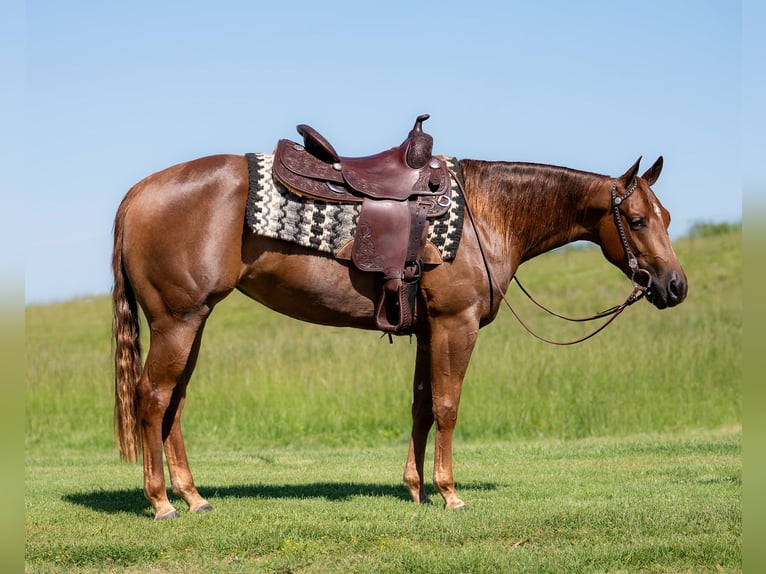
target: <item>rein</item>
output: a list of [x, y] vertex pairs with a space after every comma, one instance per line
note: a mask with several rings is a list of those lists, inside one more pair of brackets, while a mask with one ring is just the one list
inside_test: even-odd
[[572, 322], [585, 322], [609, 317], [606, 321], [589, 334], [574, 340], [566, 341], [556, 341], [548, 339], [534, 332], [520, 317], [508, 300], [492, 274], [479, 235], [474, 216], [466, 195], [465, 190], [459, 178], [450, 170], [452, 176], [458, 184], [466, 200], [465, 209], [476, 234], [477, 243], [481, 254], [490, 284], [490, 307], [493, 307], [493, 293], [496, 288], [501, 298], [516, 319], [528, 333], [540, 340], [547, 343], [560, 346], [569, 346], [588, 340], [603, 330], [609, 325], [628, 307], [643, 297], [651, 286], [651, 276], [648, 271], [639, 267], [637, 259], [631, 249], [625, 233], [619, 206], [632, 195], [638, 185], [635, 177], [630, 188], [622, 195], [617, 195], [617, 179], [613, 182], [611, 190], [611, 206], [616, 227], [622, 243], [631, 273], [631, 280], [633, 284], [633, 290], [622, 303], [588, 317], [582, 318], [571, 318], [552, 311], [535, 300], [523, 286], [514, 273], [512, 280], [516, 282], [521, 290], [537, 307], [558, 318]]

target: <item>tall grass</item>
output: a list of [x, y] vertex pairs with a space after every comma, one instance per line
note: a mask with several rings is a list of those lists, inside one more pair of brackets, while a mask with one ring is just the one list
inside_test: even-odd
[[[676, 309], [658, 311], [643, 300], [630, 308], [604, 332], [589, 341], [572, 347], [553, 347], [530, 337], [504, 309], [495, 322], [482, 330], [465, 381], [457, 429], [457, 441], [539, 438], [576, 438], [734, 425], [741, 420], [742, 317], [741, 232], [679, 240], [675, 247], [689, 277], [689, 299]], [[231, 448], [298, 443], [374, 445], [407, 441], [415, 346], [404, 336], [390, 345], [376, 333], [316, 326], [279, 316], [236, 293], [218, 305], [208, 323], [197, 368], [188, 392], [185, 428], [190, 449], [225, 444]], [[111, 444], [110, 301], [105, 297], [27, 308], [27, 448], [108, 448]], [[596, 248], [569, 249], [539, 257], [521, 267], [519, 276], [539, 300], [564, 313], [586, 315], [621, 301], [630, 289], [628, 281], [604, 261]], [[508, 298], [529, 323], [548, 337], [569, 340], [584, 333], [588, 326], [563, 324], [533, 308], [513, 285]]]

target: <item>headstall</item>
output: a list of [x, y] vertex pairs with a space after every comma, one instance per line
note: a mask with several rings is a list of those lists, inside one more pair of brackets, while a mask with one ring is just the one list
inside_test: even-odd
[[651, 286], [651, 274], [646, 270], [639, 267], [638, 262], [630, 247], [624, 228], [622, 217], [620, 210], [620, 205], [633, 194], [637, 187], [637, 179], [634, 178], [633, 183], [623, 195], [617, 195], [617, 179], [613, 182], [611, 190], [611, 204], [615, 222], [627, 259], [628, 265], [631, 271], [631, 279], [635, 287], [644, 291], [648, 290]]

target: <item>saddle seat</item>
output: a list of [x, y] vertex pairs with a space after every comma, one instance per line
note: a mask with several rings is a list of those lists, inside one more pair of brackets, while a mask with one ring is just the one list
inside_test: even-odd
[[430, 115], [424, 114], [417, 118], [411, 131], [401, 145], [370, 156], [354, 158], [340, 156], [326, 138], [308, 125], [301, 124], [296, 127], [304, 141], [302, 145], [285, 139], [280, 140], [276, 147], [274, 161], [274, 177], [292, 191], [319, 201], [358, 203], [362, 205], [351, 251], [351, 260], [357, 268], [363, 271], [382, 273], [383, 288], [381, 297], [376, 306], [376, 326], [384, 332], [399, 334], [410, 332], [414, 318], [413, 310], [421, 273], [429, 220], [444, 215], [451, 205], [451, 186], [449, 170], [444, 160], [432, 155], [433, 138], [422, 130], [422, 124]]

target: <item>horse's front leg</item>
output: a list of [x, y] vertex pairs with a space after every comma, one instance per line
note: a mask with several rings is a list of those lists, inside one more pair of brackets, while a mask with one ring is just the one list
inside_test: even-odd
[[420, 336], [418, 340], [418, 345], [413, 385], [412, 426], [410, 445], [404, 473], [403, 481], [414, 502], [420, 504], [433, 504], [425, 492], [424, 481], [424, 461], [428, 435], [434, 422], [431, 389], [431, 363], [430, 346], [427, 341], [421, 340], [424, 336]]
[[431, 364], [432, 411], [436, 426], [434, 465], [434, 484], [444, 499], [446, 508], [450, 509], [465, 508], [465, 503], [457, 496], [453, 473], [452, 444], [453, 434], [457, 418], [462, 384], [478, 333], [478, 322], [469, 317], [437, 320], [432, 326], [430, 343]]

